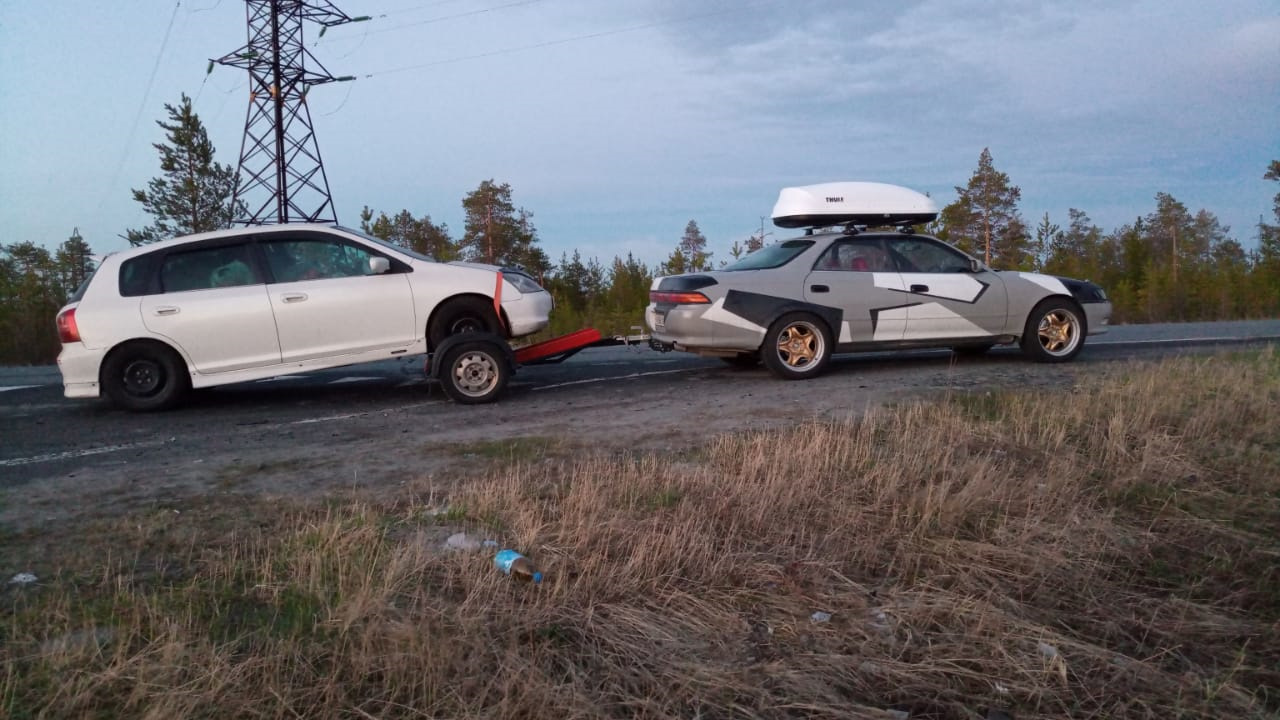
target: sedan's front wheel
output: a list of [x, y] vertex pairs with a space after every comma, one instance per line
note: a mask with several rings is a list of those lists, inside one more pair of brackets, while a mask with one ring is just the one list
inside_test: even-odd
[[821, 319], [807, 313], [790, 313], [776, 320], [766, 334], [761, 356], [765, 364], [772, 373], [783, 379], [801, 379], [819, 375], [830, 360], [833, 348], [830, 332]]
[[1037, 305], [1028, 318], [1021, 342], [1022, 351], [1036, 362], [1063, 362], [1071, 360], [1083, 349], [1085, 329], [1081, 311], [1073, 302], [1060, 298], [1049, 298]]

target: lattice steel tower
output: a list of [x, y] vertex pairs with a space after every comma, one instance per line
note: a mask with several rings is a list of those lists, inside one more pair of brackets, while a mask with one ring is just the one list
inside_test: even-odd
[[336, 216], [306, 100], [310, 87], [331, 82], [353, 80], [352, 76], [334, 77], [306, 49], [303, 42], [304, 20], [321, 25], [320, 35], [329, 27], [369, 18], [351, 18], [325, 0], [247, 0], [248, 43], [242, 48], [212, 62], [248, 70], [250, 78], [250, 97], [238, 169], [239, 182], [233, 202], [238, 211], [234, 223], [247, 225], [298, 222], [336, 222]]

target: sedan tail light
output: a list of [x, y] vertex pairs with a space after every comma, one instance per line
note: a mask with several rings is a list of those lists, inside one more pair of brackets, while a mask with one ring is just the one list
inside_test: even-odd
[[680, 292], [658, 291], [650, 291], [650, 300], [655, 303], [662, 304], [674, 304], [678, 305], [687, 304], [709, 304], [710, 300], [703, 294], [699, 292]]
[[62, 343], [69, 343], [80, 342], [81, 339], [75, 317], [76, 312], [76, 308], [68, 308], [59, 313], [56, 318], [56, 324], [59, 338]]

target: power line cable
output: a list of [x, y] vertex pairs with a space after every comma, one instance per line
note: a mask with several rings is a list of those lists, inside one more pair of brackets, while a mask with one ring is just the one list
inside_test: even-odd
[[[370, 29], [365, 31], [365, 35], [377, 34], [395, 31], [469, 17], [480, 15], [505, 9], [536, 4], [546, 0], [521, 0], [505, 4], [417, 21], [395, 25], [378, 29]], [[329, 42], [349, 41], [350, 37], [336, 38]], [[311, 45], [314, 47], [319, 44], [320, 39]], [[386, 13], [376, 17], [381, 18], [386, 17]]]
[[350, 98], [356, 83], [347, 83], [347, 91], [343, 99], [339, 105], [332, 110], [319, 114], [319, 117], [326, 117], [336, 113], [342, 109]]
[[499, 56], [548, 47], [649, 29], [662, 26], [695, 21], [730, 13], [740, 12], [768, 5], [776, 4], [777, 0], [767, 2], [730, 8], [706, 13], [659, 21], [610, 30], [584, 34], [543, 42], [439, 60], [367, 73], [361, 77], [368, 78], [472, 60]]
[[129, 154], [142, 115], [146, 108], [148, 99], [153, 88], [154, 82], [168, 43], [182, 0], [178, 0], [175, 5], [169, 21], [159, 50], [149, 76], [145, 91], [134, 119], [127, 140], [123, 146], [120, 158], [95, 212], [100, 212], [108, 194], [114, 190]]

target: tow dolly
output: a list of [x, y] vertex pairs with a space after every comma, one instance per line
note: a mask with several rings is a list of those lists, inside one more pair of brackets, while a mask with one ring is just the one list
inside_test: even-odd
[[505, 390], [511, 375], [521, 366], [560, 363], [587, 348], [634, 344], [649, 340], [645, 335], [605, 337], [595, 328], [586, 328], [521, 348], [512, 348], [505, 338], [491, 332], [467, 332], [449, 336], [427, 357], [425, 368], [427, 376], [440, 382], [446, 394], [454, 401], [461, 404], [479, 404], [496, 401]]

